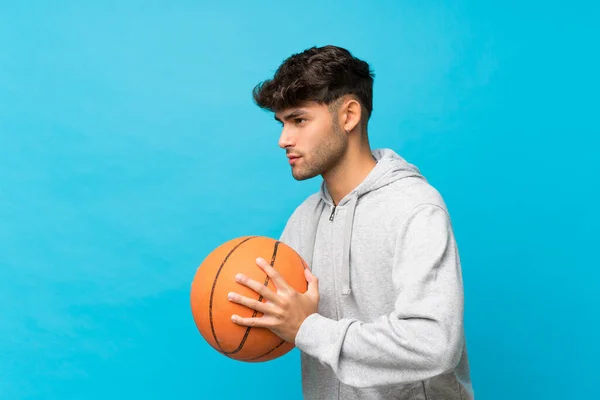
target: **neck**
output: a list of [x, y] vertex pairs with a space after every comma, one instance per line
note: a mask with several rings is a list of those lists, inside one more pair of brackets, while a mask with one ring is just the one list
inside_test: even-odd
[[331, 169], [322, 174], [324, 180], [335, 205], [339, 204], [342, 199], [362, 182], [376, 165], [376, 161], [373, 156], [370, 147], [368, 145], [352, 149], [350, 145], [346, 153], [338, 163]]

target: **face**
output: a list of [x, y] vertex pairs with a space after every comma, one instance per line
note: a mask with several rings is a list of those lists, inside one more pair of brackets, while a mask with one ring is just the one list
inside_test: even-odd
[[282, 124], [282, 130], [278, 145], [286, 151], [292, 170], [293, 177], [297, 180], [306, 180], [322, 174], [328, 171], [340, 161], [345, 153], [348, 143], [348, 137], [339, 124], [336, 111], [332, 114], [327, 105], [312, 103], [300, 107], [283, 110], [275, 114], [275, 119]]

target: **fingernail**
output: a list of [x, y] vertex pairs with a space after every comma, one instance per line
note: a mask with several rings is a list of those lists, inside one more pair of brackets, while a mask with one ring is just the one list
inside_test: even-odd
[[228, 292], [228, 299], [231, 299], [229, 300], [233, 299], [234, 295], [231, 291], [229, 294]]
[[243, 274], [239, 273], [235, 276], [236, 281], [237, 279], [238, 281], [242, 279], [242, 275]]

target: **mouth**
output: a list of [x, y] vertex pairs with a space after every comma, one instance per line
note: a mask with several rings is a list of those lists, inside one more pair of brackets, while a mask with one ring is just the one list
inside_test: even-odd
[[301, 156], [292, 155], [288, 155], [288, 161], [290, 165], [292, 165], [296, 163], [299, 158], [301, 158]]

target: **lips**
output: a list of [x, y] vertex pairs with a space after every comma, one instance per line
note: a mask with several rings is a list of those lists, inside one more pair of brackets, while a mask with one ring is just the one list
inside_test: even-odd
[[287, 155], [288, 159], [290, 164], [294, 164], [301, 156], [293, 155]]

